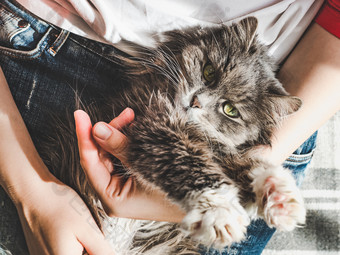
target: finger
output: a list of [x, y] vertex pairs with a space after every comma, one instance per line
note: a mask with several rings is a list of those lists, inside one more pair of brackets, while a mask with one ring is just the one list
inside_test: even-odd
[[111, 176], [111, 179], [109, 184], [106, 190], [106, 194], [111, 197], [111, 198], [116, 196], [116, 195], [120, 193], [122, 182], [121, 177], [117, 176]]
[[126, 158], [125, 151], [127, 147], [127, 141], [128, 143], [126, 136], [120, 132], [120, 131], [108, 124], [104, 122], [100, 122], [96, 123], [92, 130], [92, 133], [95, 140], [98, 144], [100, 146], [106, 151], [118, 158], [121, 162], [125, 163], [126, 162]]
[[123, 198], [121, 199], [126, 199], [130, 193], [131, 194], [134, 190], [134, 181], [132, 177], [130, 177], [126, 182], [123, 187], [121, 191], [120, 192], [120, 196]]
[[127, 198], [129, 194], [131, 194], [134, 190], [134, 185], [133, 178], [131, 177], [126, 180], [121, 176], [112, 176], [109, 184], [106, 191], [107, 191], [106, 194], [113, 198], [119, 198], [122, 200]]
[[134, 112], [131, 108], [126, 108], [120, 115], [112, 120], [109, 124], [113, 127], [119, 130], [120, 129], [133, 121], [134, 117], [135, 117]]
[[95, 144], [93, 143], [92, 138], [91, 132], [92, 126], [90, 118], [87, 113], [81, 110], [78, 110], [74, 112], [75, 123], [77, 136], [78, 140], [78, 144], [80, 148], [81, 147], [83, 152], [88, 150], [91, 151], [96, 151], [97, 149]]
[[111, 176], [107, 169], [100, 160], [97, 146], [91, 135], [92, 129], [91, 121], [88, 115], [83, 111], [79, 110], [74, 113], [75, 122], [76, 126], [76, 132], [78, 140], [79, 153], [82, 167], [85, 173], [90, 184], [97, 193], [101, 196], [104, 192], [106, 188], [110, 181]]
[[126, 162], [125, 151], [127, 144], [127, 140], [125, 136], [120, 132], [116, 132], [126, 125], [132, 122], [134, 118], [134, 111], [130, 108], [126, 108], [119, 116], [115, 118], [108, 124], [104, 123], [105, 122], [100, 122], [95, 125], [93, 129], [93, 136], [97, 143], [105, 150], [118, 158], [122, 163]]

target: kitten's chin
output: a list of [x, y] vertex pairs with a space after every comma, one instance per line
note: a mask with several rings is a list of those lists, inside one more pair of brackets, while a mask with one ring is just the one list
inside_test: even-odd
[[202, 111], [201, 109], [193, 108], [189, 106], [190, 107], [186, 107], [186, 109], [185, 109], [188, 120], [194, 123], [200, 124], [203, 121], [200, 118], [200, 114]]

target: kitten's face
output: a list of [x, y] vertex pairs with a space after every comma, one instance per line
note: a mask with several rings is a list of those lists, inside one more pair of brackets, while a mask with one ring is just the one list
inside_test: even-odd
[[264, 144], [269, 142], [269, 136], [277, 118], [296, 111], [301, 103], [299, 99], [287, 96], [280, 83], [276, 80], [270, 58], [265, 55], [263, 47], [258, 44], [255, 37], [256, 20], [244, 20], [230, 28], [222, 28], [210, 30], [204, 30], [197, 32], [191, 42], [186, 45], [181, 53], [182, 57], [179, 61], [183, 69], [183, 73], [176, 98], [177, 103], [182, 106], [189, 121], [194, 122], [207, 136], [215, 139], [231, 148], [246, 144]]

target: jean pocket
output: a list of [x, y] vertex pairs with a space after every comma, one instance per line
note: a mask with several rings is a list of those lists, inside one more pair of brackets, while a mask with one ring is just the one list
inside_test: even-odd
[[[46, 23], [33, 18], [21, 10], [11, 10], [8, 6], [0, 5], [0, 53], [14, 57], [27, 58], [33, 58], [38, 57], [47, 45], [47, 38], [51, 27]], [[16, 8], [15, 6], [11, 6], [12, 8]]]
[[307, 167], [310, 163], [313, 157], [316, 146], [317, 131], [312, 136], [303, 143], [283, 164], [285, 168], [287, 168], [291, 170], [293, 175], [295, 178], [298, 186], [300, 186], [302, 182], [305, 175], [305, 171]]

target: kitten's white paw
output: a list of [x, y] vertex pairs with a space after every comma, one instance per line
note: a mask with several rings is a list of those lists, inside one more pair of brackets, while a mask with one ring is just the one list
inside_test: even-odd
[[227, 187], [216, 189], [207, 190], [202, 193], [191, 196], [190, 205], [191, 210], [187, 214], [182, 223], [182, 228], [196, 241], [207, 246], [212, 246], [219, 249], [229, 246], [234, 242], [238, 242], [245, 238], [246, 228], [250, 222], [249, 217], [239, 202], [236, 189]]
[[276, 177], [269, 177], [265, 180], [264, 187], [264, 194], [263, 198], [264, 208], [264, 216], [266, 221], [270, 226], [274, 226], [280, 230], [287, 231], [292, 231], [295, 227], [305, 223], [306, 211], [304, 207], [302, 196], [297, 188], [288, 188], [293, 185], [290, 183], [286, 183], [282, 180]]
[[259, 213], [262, 213], [265, 220], [270, 227], [274, 227], [284, 231], [291, 231], [296, 227], [305, 223], [306, 211], [304, 205], [303, 199], [293, 177], [289, 171], [280, 166], [268, 169], [262, 168], [255, 169], [252, 173], [254, 178], [253, 187], [257, 197], [257, 202], [259, 209]]

